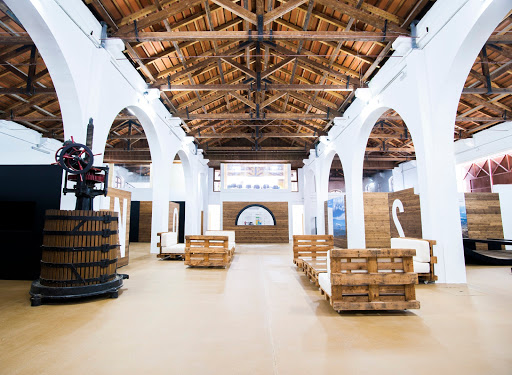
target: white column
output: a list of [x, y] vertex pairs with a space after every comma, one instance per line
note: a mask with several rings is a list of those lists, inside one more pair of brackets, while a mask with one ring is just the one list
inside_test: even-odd
[[365, 235], [364, 209], [362, 175], [363, 177], [363, 157], [357, 158], [360, 160], [350, 160], [355, 158], [353, 153], [345, 157], [339, 156], [344, 160], [343, 169], [345, 178], [346, 202], [347, 244], [348, 248], [357, 248], [362, 249], [366, 248]]
[[[329, 168], [322, 168], [322, 162], [325, 162], [324, 158], [315, 160], [316, 174], [316, 216], [317, 234], [320, 235], [326, 234], [325, 231], [325, 203], [328, 198], [328, 183], [330, 166], [329, 164]], [[326, 175], [325, 170], [328, 170]]]
[[435, 77], [429, 76], [423, 52], [418, 51], [410, 56], [408, 66], [414, 73], [417, 95], [417, 111], [409, 117], [413, 118], [410, 129], [413, 136], [418, 169], [418, 183], [419, 187], [423, 238], [436, 240], [437, 244], [434, 248], [434, 253], [439, 258], [435, 270], [440, 282], [451, 283], [466, 283], [466, 278], [456, 178], [454, 147], [454, 128], [456, 109], [459, 98], [452, 87], [447, 87], [439, 93], [438, 87], [442, 87], [440, 81], [436, 86]]
[[158, 239], [157, 233], [162, 232], [168, 232], [169, 204], [170, 174], [170, 155], [164, 154], [166, 155], [153, 156], [151, 174], [152, 172], [152, 214], [151, 237], [151, 253], [157, 253], [158, 251], [157, 245]]

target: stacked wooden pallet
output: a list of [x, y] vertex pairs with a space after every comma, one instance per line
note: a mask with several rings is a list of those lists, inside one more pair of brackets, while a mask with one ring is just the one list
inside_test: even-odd
[[413, 270], [413, 257], [416, 251], [412, 249], [348, 249], [344, 250], [332, 250], [330, 256], [330, 273], [319, 274], [319, 281], [322, 294], [325, 294], [331, 305], [336, 311], [351, 310], [391, 310], [418, 309], [420, 304], [415, 295], [415, 286], [418, 282], [418, 276]]
[[314, 260], [321, 259], [325, 260], [327, 257], [327, 252], [334, 248], [333, 235], [293, 235], [293, 261], [299, 268], [303, 268], [303, 264], [305, 260]]
[[185, 265], [193, 267], [225, 267], [229, 265], [233, 258], [234, 252], [229, 247], [229, 236], [198, 236], [186, 236], [185, 253]]

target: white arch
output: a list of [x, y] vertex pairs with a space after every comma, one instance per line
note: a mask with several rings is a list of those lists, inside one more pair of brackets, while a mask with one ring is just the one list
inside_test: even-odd
[[58, 11], [53, 4], [45, 5], [25, 1], [13, 0], [6, 0], [6, 3], [20, 21], [34, 42], [46, 65], [56, 91], [62, 116], [64, 129], [64, 139], [70, 139], [72, 135], [77, 142], [84, 142], [86, 135], [86, 124], [84, 120], [82, 105], [77, 84], [68, 59], [62, 48], [66, 43], [59, 30], [55, 30], [55, 22], [46, 22], [53, 19], [52, 13]]

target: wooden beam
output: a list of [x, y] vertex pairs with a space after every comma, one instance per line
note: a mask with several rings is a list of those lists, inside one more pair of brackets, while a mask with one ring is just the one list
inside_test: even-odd
[[212, 2], [230, 11], [230, 12], [255, 25], [257, 25], [257, 19], [256, 14], [233, 2], [229, 0], [212, 0]]
[[509, 34], [497, 35], [491, 35], [488, 40], [487, 43], [495, 43], [512, 44], [512, 36], [509, 32]]
[[[192, 91], [196, 90], [203, 91], [231, 91], [233, 90], [238, 91], [251, 90], [251, 86], [247, 84], [209, 84], [205, 85], [199, 84], [197, 85], [171, 85], [153, 86], [163, 91]], [[353, 88], [347, 88], [346, 85], [326, 85], [312, 84], [308, 85], [294, 84], [271, 84], [266, 86], [266, 90], [289, 91], [344, 91], [348, 92], [353, 91]]]
[[3, 35], [4, 36], [0, 36], [0, 45], [15, 45], [19, 44], [24, 45], [32, 45], [34, 44], [30, 36], [26, 35], [19, 36], [11, 35], [7, 36]]
[[[456, 122], [486, 122], [503, 121], [503, 118], [499, 117], [475, 117], [457, 116], [456, 118]], [[397, 121], [403, 121], [403, 119], [399, 116], [382, 116], [378, 119], [380, 120]], [[384, 128], [387, 129], [389, 128]]]
[[[272, 45], [271, 48], [277, 52], [285, 56], [290, 55], [294, 56], [302, 63], [327, 73], [340, 80], [346, 82], [348, 76], [359, 79], [359, 73], [352, 70], [346, 67], [337, 64], [333, 64], [336, 68], [342, 71], [338, 71], [333, 69], [323, 64], [313, 60], [307, 57], [306, 54], [314, 55], [311, 51], [305, 50], [303, 52], [304, 56], [297, 56], [298, 54], [296, 52], [284, 47], [276, 45]], [[330, 62], [326, 59], [322, 59], [316, 56], [311, 56], [322, 61], [326, 60], [327, 65]]]
[[240, 70], [245, 73], [249, 76], [255, 78], [256, 78], [256, 72], [242, 65], [235, 61], [231, 58], [225, 57], [221, 57], [222, 60], [234, 67]]
[[462, 92], [463, 95], [472, 94], [485, 94], [489, 95], [498, 94], [512, 94], [512, 88], [492, 88], [492, 92], [489, 94], [487, 88], [464, 88]]
[[121, 34], [116, 34], [115, 37], [129, 42], [144, 41], [187, 41], [216, 40], [226, 40], [235, 39], [241, 41], [253, 41], [259, 37], [264, 41], [286, 40], [291, 41], [295, 40], [304, 41], [367, 41], [380, 42], [384, 41], [391, 42], [395, 40], [399, 35], [379, 32], [366, 32], [350, 31], [346, 32], [332, 31], [275, 31], [271, 32], [266, 30], [261, 33], [263, 34], [251, 33], [247, 31], [184, 31], [162, 32], [139, 32], [137, 37], [134, 32], [128, 32]]
[[[0, 88], [0, 95], [26, 95], [26, 91], [25, 88]], [[45, 94], [56, 94], [55, 88], [34, 88], [31, 93], [32, 95]]]
[[406, 29], [402, 28], [394, 22], [386, 22], [380, 17], [371, 14], [357, 8], [351, 5], [346, 4], [339, 0], [316, 0], [316, 2], [332, 9], [340, 12], [356, 19], [374, 27], [380, 30], [384, 30], [387, 26], [388, 31], [390, 31], [397, 36], [400, 35], [409, 35], [409, 33]]
[[187, 114], [183, 112], [178, 112], [177, 116], [182, 118], [185, 120], [239, 120], [258, 121], [265, 120], [286, 120], [290, 119], [303, 120], [326, 120], [336, 117], [332, 114], [327, 115], [325, 114], [309, 114], [288, 112], [286, 113], [273, 113], [275, 112], [265, 113], [260, 118], [256, 118], [254, 114], [250, 113], [219, 113], [197, 114]]
[[274, 73], [291, 62], [296, 58], [292, 56], [284, 59], [280, 62], [274, 65], [261, 73], [261, 79], [263, 79]]
[[[253, 151], [253, 147], [249, 146], [212, 146], [208, 148], [207, 152], [216, 151]], [[304, 147], [298, 146], [293, 147], [280, 146], [282, 147], [265, 146], [261, 146], [261, 151], [304, 151]]]
[[284, 4], [275, 8], [271, 11], [265, 14], [263, 20], [263, 24], [266, 25], [270, 23], [276, 19], [279, 18], [285, 14], [296, 8], [309, 1], [310, 0], [289, 0]]
[[114, 31], [118, 31], [118, 27], [102, 3], [101, 0], [91, 0], [95, 8], [99, 14], [103, 19]]
[[[188, 10], [193, 7], [201, 3], [204, 0], [183, 0], [178, 3], [168, 7], [160, 11], [150, 14], [146, 17], [142, 19], [137, 22], [137, 29], [140, 30], [148, 27], [176, 15]], [[117, 36], [134, 30], [134, 24], [128, 24], [121, 27], [113, 36]]]
[[[255, 133], [233, 132], [227, 132], [218, 134], [220, 133], [215, 134], [215, 133], [196, 135], [195, 138], [200, 139], [204, 139], [208, 138], [215, 139], [220, 138], [218, 139], [225, 138], [253, 138]], [[270, 138], [316, 138], [319, 136], [311, 133], [295, 133], [279, 132], [281, 133], [273, 132], [266, 133], [260, 133], [261, 137]]]
[[260, 108], [261, 109], [262, 109], [276, 101], [282, 97], [286, 95], [286, 92], [280, 92], [275, 95], [268, 98], [261, 103]]
[[252, 101], [245, 97], [233, 91], [232, 91], [228, 94], [239, 100], [253, 109], [256, 109], [256, 104]]

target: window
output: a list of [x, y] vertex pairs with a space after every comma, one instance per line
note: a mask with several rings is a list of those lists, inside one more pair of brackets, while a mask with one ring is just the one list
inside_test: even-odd
[[297, 192], [299, 191], [298, 186], [298, 170], [296, 169], [291, 169], [291, 191], [293, 192]]
[[224, 189], [254, 189], [271, 190], [269, 191], [288, 189], [288, 164], [224, 164]]
[[214, 174], [213, 187], [213, 191], [216, 192], [220, 192], [221, 182], [221, 173], [220, 169], [214, 169]]
[[120, 176], [116, 176], [114, 184], [114, 188], [118, 188], [119, 189], [123, 187], [122, 184], [123, 186], [122, 182], [122, 178]]
[[241, 210], [237, 216], [236, 221], [236, 226], [255, 225], [265, 225], [267, 226], [272, 225], [276, 225], [275, 218], [272, 212], [266, 207], [262, 205], [258, 204], [253, 204], [247, 206]]

